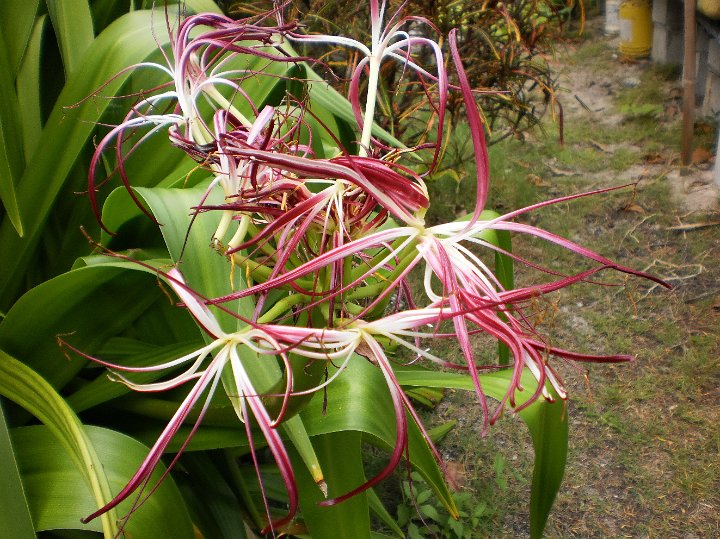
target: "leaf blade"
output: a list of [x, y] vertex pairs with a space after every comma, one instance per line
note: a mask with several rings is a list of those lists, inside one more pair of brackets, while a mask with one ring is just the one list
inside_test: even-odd
[[66, 76], [66, 79], [77, 70], [84, 55], [94, 40], [94, 36], [92, 14], [87, 0], [46, 0], [49, 15], [57, 36]]
[[[110, 492], [108, 482], [101, 463], [80, 421], [57, 392], [41, 377], [31, 369], [0, 349], [0, 393], [24, 408], [44, 423], [70, 455], [74, 464], [80, 471], [92, 491], [94, 500], [100, 507], [110, 500]], [[111, 510], [102, 517], [103, 529], [106, 537], [114, 537], [118, 532], [115, 513]]]
[[4, 38], [4, 42], [8, 52], [12, 76], [16, 74], [25, 50], [33, 25], [34, 20], [39, 6], [40, 0], [29, 0], [25, 1], [6, 1], [0, 3], [0, 34]]
[[[72, 463], [60, 444], [44, 425], [12, 429], [13, 441], [19, 449], [20, 461], [24, 481], [30, 494], [32, 511], [36, 518], [38, 530], [67, 529], [100, 529], [95, 523], [81, 524], [80, 519], [96, 509], [94, 500], [78, 471], [74, 469]], [[152, 539], [156, 537], [193, 538], [192, 526], [179, 491], [169, 476], [132, 516], [124, 526], [128, 537], [139, 539]], [[113, 491], [121, 489], [136, 470], [138, 464], [147, 454], [148, 448], [133, 439], [115, 431], [99, 427], [85, 426], [88, 438], [97, 450]], [[157, 481], [166, 469], [161, 463], [153, 476], [153, 481]], [[119, 507], [124, 513], [131, 509], [132, 500], [127, 500]]]
[[[98, 121], [109, 105], [110, 99], [87, 99], [99, 87], [127, 66], [142, 61], [160, 45], [168, 44], [168, 36], [154, 33], [151, 13], [147, 11], [135, 11], [115, 21], [90, 46], [81, 66], [72, 74], [57, 101], [38, 143], [44, 152], [29, 162], [18, 185], [17, 197], [20, 214], [33, 215], [24, 224], [24, 238], [17, 237], [11, 220], [6, 216], [0, 227], [0, 257], [3, 261], [0, 271], [0, 309], [8, 309], [19, 293], [23, 276], [27, 270], [51, 210], [68, 179], [72, 168], [92, 134]], [[104, 88], [105, 95], [114, 95], [130, 74], [124, 73], [112, 79]]]
[[11, 536], [18, 539], [35, 539], [36, 537], [25, 490], [21, 480], [14, 449], [6, 423], [2, 408], [0, 406], [0, 462], [4, 463], [0, 468], [0, 529]]

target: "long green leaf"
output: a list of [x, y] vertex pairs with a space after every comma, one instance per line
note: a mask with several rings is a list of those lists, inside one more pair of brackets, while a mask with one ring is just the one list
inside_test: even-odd
[[23, 235], [23, 229], [20, 210], [16, 191], [19, 180], [25, 166], [22, 144], [22, 129], [20, 125], [20, 116], [18, 100], [14, 87], [14, 79], [5, 49], [0, 47], [0, 202], [5, 208], [6, 216], [13, 228], [13, 234]]
[[[505, 290], [509, 290], [514, 289], [514, 262], [510, 255], [499, 252], [495, 252], [495, 274], [498, 280]], [[496, 240], [495, 245], [507, 253], [512, 253], [512, 245], [510, 231], [495, 230]], [[498, 342], [499, 365], [510, 365], [510, 348], [502, 342]], [[501, 312], [499, 315], [502, 320], [507, 320], [506, 314]]]
[[0, 324], [0, 347], [19, 358], [38, 372], [52, 385], [61, 388], [88, 362], [83, 358], [75, 357], [67, 358], [57, 342], [57, 337], [61, 336], [85, 353], [92, 354], [109, 338], [119, 334], [156, 301], [162, 293], [154, 284], [153, 277], [139, 272], [131, 272], [121, 268], [94, 266], [71, 271], [44, 283], [24, 295], [7, 314]]
[[[80, 519], [95, 511], [97, 506], [83, 479], [67, 453], [48, 428], [41, 426], [14, 428], [12, 434], [14, 444], [18, 449], [18, 458], [36, 526], [38, 531], [64, 529], [99, 530], [97, 523], [81, 524]], [[188, 539], [195, 537], [185, 504], [172, 478], [168, 476], [144, 503], [133, 512], [131, 517], [124, 526], [124, 536], [136, 539], [153, 539], [161, 537]], [[90, 441], [96, 450], [113, 492], [119, 491], [133, 475], [142, 459], [147, 455], [148, 448], [133, 439], [115, 431], [86, 425], [85, 430]], [[166, 470], [161, 463], [152, 476], [150, 485], [154, 486]], [[131, 510], [133, 499], [121, 503], [118, 512], [124, 515]]]
[[7, 51], [11, 69], [10, 73], [14, 77], [18, 69], [30, 36], [40, 0], [7, 0], [0, 3], [0, 35]]
[[242, 505], [233, 491], [228, 484], [228, 474], [222, 474], [218, 468], [217, 455], [207, 453], [183, 454], [182, 461], [182, 466], [188, 473], [182, 477], [181, 488], [192, 515], [194, 523], [199, 527], [204, 537], [216, 539], [247, 539], [243, 518]]
[[533, 407], [525, 412], [521, 412], [521, 416], [527, 424], [532, 437], [535, 457], [531, 490], [530, 513], [531, 539], [538, 539], [542, 537], [547, 520], [563, 479], [567, 457], [568, 443], [568, 424], [567, 409], [564, 402], [558, 399], [553, 405], [544, 401], [541, 406]]
[[14, 450], [7, 427], [2, 407], [0, 407], [0, 460], [3, 464], [0, 468], [0, 527], [7, 536], [16, 539], [35, 539], [34, 527], [29, 508], [25, 490], [21, 481]]
[[[0, 393], [24, 408], [45, 424], [67, 452], [89, 487], [96, 505], [101, 506], [111, 499], [109, 485], [100, 460], [80, 421], [58, 393], [41, 377], [34, 371], [19, 361], [0, 350]], [[115, 537], [118, 532], [116, 524], [117, 518], [113, 510], [102, 516], [103, 532], [108, 539]]]
[[212, 13], [222, 13], [221, 9], [217, 5], [213, 0], [184, 0], [184, 5], [189, 9], [197, 13], [207, 12]]
[[43, 33], [47, 17], [43, 15], [35, 21], [26, 51], [19, 69], [16, 82], [19, 107], [20, 119], [22, 126], [23, 145], [26, 161], [30, 160], [36, 149], [42, 130], [41, 79], [42, 66], [41, 53]]
[[88, 0], [46, 0], [49, 15], [51, 19], [59, 45], [64, 67], [66, 78], [70, 77], [78, 68], [84, 55], [94, 40], [94, 36], [92, 15]]
[[[394, 447], [396, 436], [394, 415], [387, 411], [392, 410], [392, 404], [385, 380], [381, 373], [366, 360], [359, 356], [354, 356], [344, 372], [327, 389], [327, 407], [324, 406], [324, 394], [317, 394], [301, 413], [307, 430], [311, 437], [322, 434], [351, 431], [362, 432], [367, 440], [385, 449]], [[457, 509], [434, 457], [414, 422], [410, 418], [408, 424], [409, 430], [408, 437], [410, 461], [412, 465], [424, 478], [451, 514], [457, 515]]]
[[[17, 194], [20, 213], [30, 215], [24, 224], [25, 238], [18, 238], [11, 219], [6, 217], [0, 227], [0, 258], [3, 262], [0, 268], [0, 310], [6, 310], [16, 298], [49, 214], [68, 179], [71, 169], [78, 158], [111, 100], [106, 98], [88, 98], [104, 83], [110, 80], [103, 90], [103, 95], [110, 96], [116, 93], [129, 76], [127, 72], [112, 78], [124, 67], [142, 61], [160, 46], [166, 44], [169, 38], [162, 32], [153, 32], [153, 15], [147, 11], [136, 11], [117, 20], [110, 26], [91, 44], [78, 69], [71, 74], [48, 120], [38, 143], [40, 150], [28, 164], [18, 186]], [[162, 20], [162, 15], [155, 13], [155, 24]]]
[[[317, 504], [324, 499], [322, 492], [310, 477], [305, 470], [296, 466], [299, 487], [300, 505], [305, 522], [314, 539], [355, 539], [370, 538], [370, 517], [367, 496], [363, 493], [335, 506], [321, 507]], [[365, 481], [362, 453], [362, 437], [360, 432], [346, 431], [341, 430], [313, 437], [313, 443], [326, 477], [328, 485], [328, 496], [335, 497], [344, 494]]]

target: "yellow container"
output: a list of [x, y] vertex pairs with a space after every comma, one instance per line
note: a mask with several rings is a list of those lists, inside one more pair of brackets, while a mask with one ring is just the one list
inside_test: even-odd
[[709, 18], [716, 20], [720, 20], [720, 0], [697, 0], [697, 10]]
[[649, 0], [624, 0], [620, 5], [619, 10], [620, 36], [619, 51], [624, 56], [632, 58], [640, 58], [649, 56], [652, 48], [652, 20], [651, 5]]

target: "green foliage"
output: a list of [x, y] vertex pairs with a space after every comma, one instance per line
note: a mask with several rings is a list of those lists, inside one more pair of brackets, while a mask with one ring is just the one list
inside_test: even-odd
[[[425, 483], [420, 475], [414, 472], [411, 475], [411, 481], [405, 479], [402, 483], [402, 502], [396, 507], [397, 523], [406, 533], [406, 537], [414, 539], [436, 537], [441, 537], [449, 539], [472, 539], [486, 534], [488, 529], [486, 525], [491, 515], [486, 504], [482, 502], [478, 504], [476, 498], [470, 492], [463, 490], [451, 492], [455, 504], [458, 509], [458, 518], [453, 518], [440, 506], [436, 502], [432, 491]], [[496, 476], [498, 488], [502, 488], [502, 469]]]
[[[12, 533], [21, 538], [46, 529], [102, 531], [99, 525], [81, 526], [79, 519], [104, 504], [128, 482], [164, 425], [186, 396], [176, 389], [161, 397], [135, 393], [107, 378], [107, 373], [67, 347], [139, 367], [165, 362], [203, 346], [203, 335], [186, 312], [168, 304], [166, 290], [151, 268], [167, 268], [175, 262], [199, 291], [213, 298], [246, 286], [247, 276], [238, 270], [228, 279], [228, 261], [222, 257], [192, 256], [205, 251], [218, 219], [209, 212], [192, 221], [188, 213], [208, 185], [208, 172], [191, 174], [196, 164], [170, 147], [151, 140], [128, 160], [136, 195], [163, 226], [149, 226], [125, 189], [99, 195], [104, 219], [115, 235], [101, 234], [86, 198], [76, 194], [85, 191], [88, 161], [94, 145], [123, 114], [121, 96], [158, 84], [152, 73], [124, 71], [129, 65], [158, 58], [157, 47], [169, 49], [163, 10], [149, 11], [150, 2], [49, 1], [5, 2], [0, 5], [0, 27], [6, 47], [0, 47], [0, 261], [0, 310], [0, 391], [11, 428], [0, 425], [0, 454], [7, 465], [0, 494], [1, 522], [8, 522], [6, 507], [17, 513]], [[326, 480], [331, 495], [341, 494], [364, 481], [363, 443], [391, 452], [396, 435], [390, 395], [380, 372], [361, 356], [353, 356], [344, 376], [311, 398], [297, 399], [280, 432], [293, 445], [292, 456], [300, 487], [301, 516], [291, 532], [323, 539], [343, 530], [351, 537], [370, 536], [370, 513], [388, 522], [388, 514], [371, 491], [331, 508], [316, 506], [322, 495], [319, 483]], [[261, 498], [268, 497], [273, 514], [288, 501], [276, 469], [262, 461], [263, 493], [251, 473], [251, 448], [245, 428], [238, 424], [238, 394], [219, 392], [208, 402], [203, 423], [196, 428], [197, 411], [179, 429], [164, 458], [170, 464], [176, 451], [187, 450], [170, 474], [130, 520], [126, 532], [133, 537], [190, 537], [196, 527], [208, 537], [243, 537], [268, 524]], [[460, 538], [480, 525], [484, 513], [468, 509], [466, 499], [449, 491], [440, 468], [416, 424], [410, 418], [408, 454], [422, 492], [421, 515]], [[538, 452], [531, 505], [534, 536], [541, 531], [563, 474], [567, 431], [556, 407], [539, 400], [523, 412]], [[348, 149], [355, 147], [354, 117], [350, 105], [306, 66], [269, 65], [260, 60], [248, 68], [267, 71], [270, 76], [249, 91], [259, 104], [282, 100], [287, 93], [286, 70], [315, 82], [307, 91], [315, 118], [307, 120], [315, 137], [324, 123]], [[445, 387], [473, 387], [468, 376], [431, 378], [418, 372], [397, 372], [418, 399], [433, 403]], [[240, 359], [263, 393], [283, 385], [280, 366], [249, 353]], [[92, 237], [101, 237], [104, 244], [142, 260], [147, 266], [95, 256], [79, 226]], [[489, 374], [482, 379], [489, 395], [503, 396], [511, 381]], [[496, 259], [498, 279], [512, 289], [512, 265], [506, 256]], [[325, 134], [312, 141], [319, 156], [336, 148], [338, 142]], [[117, 515], [109, 514], [101, 524], [107, 538], [117, 535]], [[219, 10], [208, 0], [186, 0], [187, 9]], [[509, 251], [508, 235], [496, 234], [482, 239]], [[441, 507], [451, 515], [467, 513], [469, 525], [442, 516]], [[235, 306], [250, 319], [254, 307], [249, 300]], [[233, 316], [213, 308], [218, 320], [238, 325]], [[132, 378], [137, 384], [159, 380], [160, 373]], [[149, 481], [149, 491], [166, 469], [161, 466]], [[111, 155], [100, 165], [111, 171], [117, 164]], [[118, 507], [118, 514], [128, 513], [132, 499]], [[378, 128], [373, 132], [391, 142], [395, 139]], [[301, 365], [295, 379], [311, 376]], [[167, 12], [171, 20], [178, 13], [171, 5]], [[48, 68], [58, 58], [63, 68]], [[408, 529], [418, 525], [408, 516]], [[252, 447], [262, 452], [262, 441]]]

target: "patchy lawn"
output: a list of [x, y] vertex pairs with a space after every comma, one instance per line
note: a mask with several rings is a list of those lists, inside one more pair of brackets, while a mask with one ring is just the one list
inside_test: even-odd
[[[717, 191], [710, 182], [714, 129], [709, 122], [697, 121], [695, 163], [685, 176], [679, 171], [680, 91], [672, 71], [641, 63], [625, 63], [613, 56], [615, 41], [602, 36], [595, 23], [583, 40], [562, 45], [557, 66], [563, 77], [565, 144], [559, 147], [556, 123], [527, 134], [523, 140], [508, 140], [491, 148], [492, 180], [491, 207], [503, 211], [566, 194], [631, 183], [637, 187], [546, 208], [523, 217], [529, 222], [588, 246], [625, 265], [652, 272], [674, 285], [671, 292], [640, 279], [603, 275], [615, 287], [583, 285], [540, 299], [530, 311], [536, 322], [556, 345], [590, 353], [632, 353], [638, 356], [633, 364], [580, 366], [557, 363], [569, 387], [570, 447], [566, 477], [546, 530], [548, 537], [717, 537], [720, 532], [719, 421], [720, 415], [720, 216]], [[440, 446], [471, 500], [467, 505], [485, 507], [473, 528], [475, 536], [525, 536], [533, 448], [521, 422], [511, 417], [503, 419], [485, 439], [480, 437], [481, 416], [471, 394], [449, 393], [436, 410], [435, 422], [458, 419], [458, 425]], [[432, 183], [433, 195], [443, 201], [431, 209], [429, 219], [466, 212], [474, 191], [472, 169], [458, 181], [449, 175]], [[584, 261], [552, 246], [519, 238], [514, 247], [519, 255], [560, 270], [586, 267]], [[459, 142], [447, 154], [461, 168], [467, 147]], [[518, 283], [536, 282], [537, 272], [518, 269]]]

